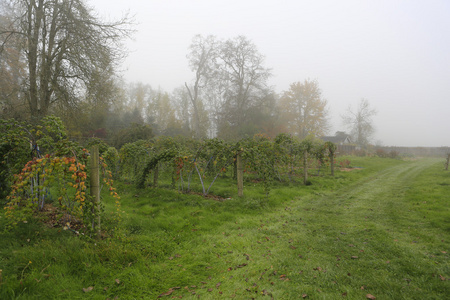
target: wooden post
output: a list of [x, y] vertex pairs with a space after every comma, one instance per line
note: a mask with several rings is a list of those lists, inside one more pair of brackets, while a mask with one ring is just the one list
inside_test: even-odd
[[308, 153], [306, 149], [305, 148], [303, 155], [304, 153], [303, 161], [304, 177], [304, 184], [307, 185], [308, 183]]
[[329, 158], [330, 156], [331, 174], [333, 177], [334, 175], [334, 152], [332, 151], [330, 151]]
[[157, 163], [154, 169], [154, 173], [153, 184], [154, 187], [157, 187], [158, 183], [159, 171], [159, 163]]
[[92, 212], [94, 216], [92, 224], [93, 229], [96, 233], [98, 239], [101, 235], [100, 218], [100, 191], [99, 168], [99, 149], [98, 145], [92, 147], [90, 155], [90, 195], [92, 196], [93, 202]]
[[447, 153], [447, 156], [445, 166], [445, 170], [448, 171], [450, 160], [450, 153]]
[[237, 177], [238, 195], [240, 197], [244, 196], [243, 195], [243, 172], [242, 159], [240, 154], [237, 154], [236, 161]]

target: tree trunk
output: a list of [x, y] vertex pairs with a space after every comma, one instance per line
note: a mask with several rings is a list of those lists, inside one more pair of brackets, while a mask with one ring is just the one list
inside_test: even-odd
[[91, 162], [90, 169], [90, 195], [92, 196], [93, 200], [92, 212], [94, 217], [93, 216], [92, 227], [96, 234], [99, 239], [101, 235], [101, 230], [100, 223], [101, 219], [100, 214], [100, 191], [99, 168], [99, 148], [97, 145], [92, 147], [91, 151], [90, 164]]
[[236, 158], [237, 179], [238, 192], [238, 196], [241, 197], [243, 196], [243, 169], [242, 158], [240, 154], [238, 154]]
[[31, 1], [28, 5], [27, 10], [28, 17], [27, 15], [28, 28], [27, 26], [28, 52], [27, 54], [28, 58], [28, 67], [30, 84], [28, 93], [28, 101], [33, 122], [37, 122], [40, 118], [40, 113], [39, 100], [37, 80], [38, 80], [38, 52], [39, 36], [41, 29], [42, 20], [44, 16], [43, 9], [43, 0], [39, 0], [38, 6], [35, 1]]
[[194, 95], [192, 95], [191, 91], [188, 86], [185, 82], [185, 86], [188, 91], [190, 98], [194, 111], [194, 118], [193, 122], [194, 124], [195, 138], [198, 139], [200, 138], [200, 120], [197, 103], [198, 101], [198, 86], [200, 79], [200, 75], [197, 71], [197, 76], [196, 81], [194, 87]]
[[157, 187], [158, 183], [159, 171], [159, 163], [157, 163], [154, 169], [153, 185], [155, 187]]
[[305, 149], [304, 154], [303, 161], [304, 177], [304, 184], [307, 185], [308, 183], [308, 162], [307, 164], [308, 157], [308, 153]]
[[334, 176], [334, 152], [330, 151], [330, 161], [331, 175]]

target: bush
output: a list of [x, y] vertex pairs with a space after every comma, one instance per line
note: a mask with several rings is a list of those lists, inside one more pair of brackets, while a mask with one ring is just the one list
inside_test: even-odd
[[367, 152], [365, 150], [361, 149], [357, 150], [355, 150], [354, 153], [355, 156], [361, 157], [365, 157], [367, 154]]
[[379, 148], [377, 149], [376, 150], [376, 155], [379, 157], [383, 158], [387, 157], [387, 155], [386, 151], [380, 148]]
[[395, 159], [393, 158], [398, 158], [399, 156], [399, 152], [394, 150], [391, 150], [389, 153], [389, 157]]

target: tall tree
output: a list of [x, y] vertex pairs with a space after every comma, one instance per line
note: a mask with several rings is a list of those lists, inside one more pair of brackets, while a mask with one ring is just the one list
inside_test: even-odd
[[185, 87], [186, 86], [182, 86], [177, 88], [173, 90], [172, 96], [174, 104], [176, 117], [181, 123], [182, 129], [184, 133], [183, 135], [191, 137], [195, 137], [195, 133], [191, 135], [191, 124], [190, 101], [191, 99], [188, 92]]
[[[20, 92], [21, 90], [21, 82], [26, 73], [26, 65], [22, 55], [21, 55], [23, 46], [24, 48], [21, 37], [17, 35], [0, 34], [0, 116], [4, 118], [12, 118], [21, 119], [21, 118], [26, 110], [26, 103]], [[0, 7], [0, 28], [15, 30], [11, 26], [11, 17], [13, 13], [12, 7], [5, 2], [1, 2]]]
[[27, 74], [24, 80], [25, 97], [27, 101], [32, 119], [38, 120], [47, 114], [56, 103], [63, 105], [67, 108], [74, 108], [82, 98], [80, 96], [93, 76], [111, 68], [123, 54], [120, 43], [123, 37], [127, 36], [130, 32], [128, 28], [129, 22], [126, 17], [116, 22], [104, 23], [96, 18], [90, 8], [88, 8], [83, 0], [9, 0], [14, 7], [15, 14], [11, 19], [10, 25], [0, 28], [0, 34], [6, 36], [5, 41], [10, 41], [10, 37], [18, 35], [22, 38], [25, 46], [21, 50], [27, 66]]
[[176, 111], [169, 95], [167, 92], [159, 91], [158, 92], [155, 97], [151, 99], [148, 103], [147, 110], [147, 116], [148, 120], [151, 120], [151, 124], [154, 129], [155, 134], [162, 135], [177, 135], [183, 132], [182, 128], [182, 124], [181, 120], [176, 118]]
[[190, 67], [195, 73], [195, 78], [192, 85], [185, 84], [193, 110], [192, 127], [195, 132], [201, 132], [202, 124], [200, 120], [202, 115], [201, 109], [202, 105], [209, 116], [210, 127], [208, 131], [209, 136], [219, 136], [223, 138], [238, 138], [255, 131], [254, 117], [256, 116], [255, 111], [262, 106], [260, 102], [264, 102], [272, 93], [271, 89], [267, 86], [267, 81], [271, 74], [269, 69], [264, 67], [264, 57], [258, 51], [256, 46], [244, 36], [240, 36], [226, 40], [218, 40], [213, 36], [195, 36], [191, 45], [188, 56]]
[[218, 78], [221, 82], [223, 87], [221, 116], [219, 122], [219, 135], [221, 130], [223, 135], [232, 138], [243, 137], [242, 127], [244, 123], [248, 123], [247, 116], [251, 111], [268, 93], [267, 81], [271, 74], [270, 70], [264, 67], [264, 56], [259, 53], [255, 45], [243, 35], [227, 40], [221, 43], [218, 55], [220, 66], [219, 74]]
[[189, 48], [190, 51], [188, 55], [189, 65], [192, 71], [195, 72], [195, 78], [193, 83], [190, 87], [186, 82], [185, 86], [188, 92], [190, 102], [192, 106], [193, 112], [192, 124], [195, 138], [201, 138], [205, 136], [205, 132], [202, 129], [201, 111], [204, 106], [200, 95], [201, 89], [205, 87], [214, 74], [214, 63], [217, 52], [217, 42], [215, 36], [207, 36], [206, 38], [200, 35], [195, 35]]
[[357, 109], [353, 110], [350, 105], [346, 114], [342, 116], [344, 125], [348, 127], [351, 132], [353, 139], [358, 145], [362, 147], [366, 146], [369, 142], [372, 136], [375, 131], [372, 118], [377, 112], [375, 109], [371, 108], [368, 100], [363, 98], [362, 98], [358, 105]]
[[303, 82], [292, 83], [289, 90], [284, 92], [279, 104], [283, 120], [286, 124], [288, 132], [297, 136], [301, 139], [305, 138], [309, 135], [320, 136], [325, 134], [329, 127], [328, 122], [328, 112], [326, 107], [327, 101], [322, 98], [321, 91], [317, 81], [308, 79]]

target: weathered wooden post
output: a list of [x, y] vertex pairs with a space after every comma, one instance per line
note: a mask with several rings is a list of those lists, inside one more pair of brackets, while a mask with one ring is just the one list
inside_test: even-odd
[[99, 173], [100, 175], [99, 168], [99, 149], [98, 144], [92, 147], [90, 155], [90, 195], [92, 196], [93, 202], [92, 212], [93, 214], [92, 228], [96, 233], [98, 239], [101, 235], [100, 218], [100, 184]]
[[450, 160], [450, 153], [447, 153], [447, 156], [445, 166], [445, 170], [448, 171]]
[[336, 151], [337, 151], [337, 146], [333, 143], [329, 141], [327, 141], [326, 143], [325, 141], [325, 146], [328, 151], [330, 162], [331, 171], [331, 175], [334, 176], [334, 172], [335, 164], [334, 160]]
[[303, 161], [304, 181], [304, 185], [308, 185], [308, 152], [305, 148], [303, 155]]
[[153, 186], [156, 187], [157, 187], [158, 183], [159, 171], [159, 163], [156, 163], [155, 167], [154, 168]]
[[335, 163], [334, 158], [334, 153], [330, 152], [330, 156], [331, 172], [331, 176], [334, 176]]
[[242, 159], [241, 154], [237, 154], [236, 159], [237, 178], [238, 194], [239, 198], [243, 196], [243, 170]]

